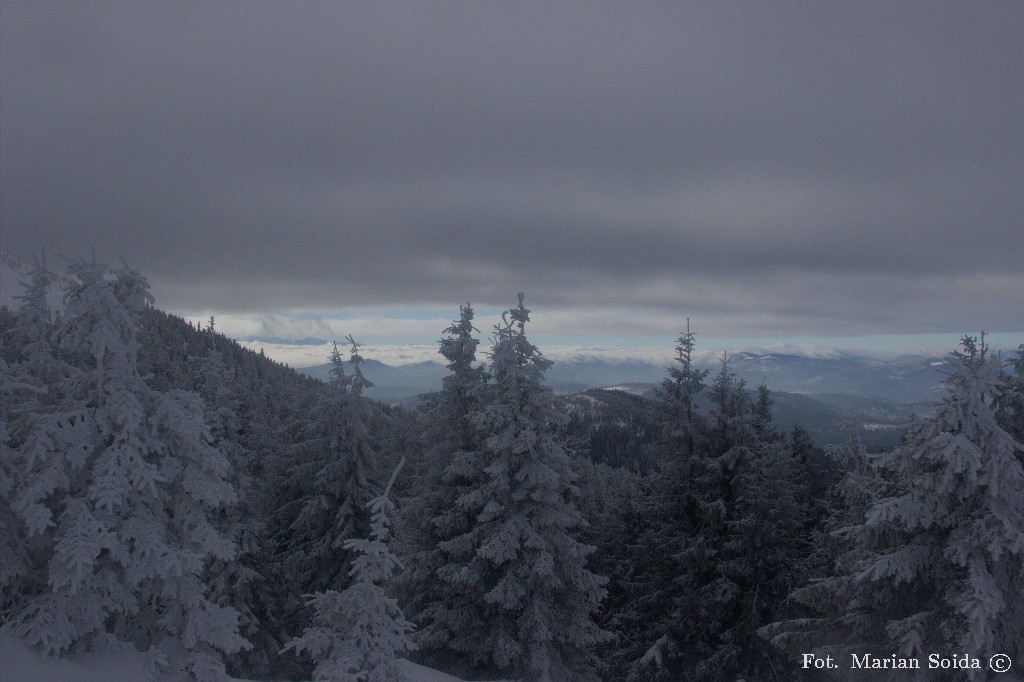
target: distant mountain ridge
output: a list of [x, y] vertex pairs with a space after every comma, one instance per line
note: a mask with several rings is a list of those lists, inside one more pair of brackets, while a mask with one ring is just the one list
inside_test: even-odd
[[[764, 381], [774, 397], [773, 420], [777, 428], [787, 433], [796, 423], [805, 427], [818, 446], [845, 442], [852, 428], [858, 432], [865, 445], [872, 449], [891, 448], [916, 415], [929, 414], [944, 394], [944, 372], [949, 370], [948, 361], [940, 358], [917, 357], [886, 360], [849, 354], [823, 358], [791, 354], [743, 352], [728, 356], [729, 368], [745, 380], [752, 391]], [[546, 373], [546, 383], [578, 409], [608, 410], [597, 403], [608, 403], [614, 393], [631, 394], [641, 401], [629, 409], [654, 409], [657, 385], [667, 376], [667, 368], [642, 361], [613, 361], [590, 358], [582, 360], [556, 362]], [[367, 358], [362, 365], [363, 374], [375, 385], [366, 391], [368, 398], [415, 407], [419, 395], [439, 389], [448, 369], [432, 361], [395, 367]], [[303, 373], [326, 381], [330, 363], [298, 369]], [[709, 384], [721, 365], [710, 366]]]
[[[442, 365], [431, 362], [425, 362], [400, 366], [391, 366], [372, 359], [363, 359], [361, 370], [366, 378], [373, 383], [373, 387], [366, 389], [366, 395], [373, 399], [391, 403], [414, 401], [420, 394], [440, 390], [442, 380], [448, 373], [448, 369]], [[297, 372], [325, 381], [329, 380], [329, 371], [333, 366], [329, 363], [310, 367], [298, 368]], [[351, 363], [345, 362], [345, 369], [350, 372]]]
[[[927, 404], [937, 402], [943, 395], [944, 370], [949, 370], [948, 362], [940, 358], [916, 358], [887, 360], [849, 355], [823, 358], [796, 355], [743, 352], [729, 357], [729, 368], [755, 388], [763, 382], [771, 391], [813, 395], [845, 395], [884, 400], [897, 405]], [[546, 383], [562, 395], [596, 388], [619, 387], [641, 393], [644, 385], [655, 385], [667, 376], [667, 367], [640, 361], [612, 361], [592, 359], [556, 362], [546, 373]], [[367, 395], [386, 402], [399, 402], [414, 398], [423, 393], [438, 390], [448, 369], [434, 362], [424, 362], [396, 367], [366, 358], [363, 367], [364, 373], [375, 385]], [[298, 369], [301, 373], [324, 380], [328, 378], [329, 363]], [[711, 378], [718, 370], [719, 366], [710, 366]]]
[[729, 357], [729, 367], [755, 388], [763, 382], [773, 391], [813, 394], [848, 394], [865, 397], [882, 398], [898, 403], [925, 403], [939, 401], [943, 394], [942, 382], [950, 368], [948, 361], [942, 358], [920, 357], [887, 360], [846, 354], [830, 358], [816, 358], [790, 354], [758, 353], [744, 352]]

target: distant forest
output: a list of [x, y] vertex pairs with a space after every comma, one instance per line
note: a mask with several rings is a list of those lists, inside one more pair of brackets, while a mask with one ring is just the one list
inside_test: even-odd
[[[602, 396], [606, 409], [587, 409], [595, 395], [559, 396], [544, 381], [551, 362], [528, 338], [530, 312], [521, 293], [481, 348], [469, 303], [456, 309], [437, 349], [450, 370], [439, 389], [409, 409], [368, 399], [358, 340], [349, 337], [334, 349], [328, 381], [314, 380], [239, 345], [208, 325], [201, 328], [155, 308], [145, 276], [131, 269], [78, 261], [59, 274], [34, 261], [14, 309], [0, 308], [1, 475], [0, 486], [0, 619], [3, 631], [50, 655], [131, 647], [148, 653], [153, 672], [187, 679], [394, 680], [399, 657], [473, 680], [747, 680], [912, 679], [895, 670], [850, 670], [851, 655], [865, 664], [920, 660], [924, 680], [987, 679], [993, 653], [1024, 663], [1024, 346], [1010, 359], [989, 352], [983, 336], [967, 336], [950, 355], [945, 397], [934, 413], [914, 423], [895, 448], [870, 454], [853, 431], [847, 444], [818, 449], [799, 425], [783, 434], [774, 425], [771, 387], [748, 388], [723, 359], [715, 372], [695, 367], [696, 334], [684, 331], [653, 402], [623, 393]], [[929, 671], [927, 657], [935, 652], [951, 658]], [[56, 290], [64, 297], [59, 310], [47, 305]]]

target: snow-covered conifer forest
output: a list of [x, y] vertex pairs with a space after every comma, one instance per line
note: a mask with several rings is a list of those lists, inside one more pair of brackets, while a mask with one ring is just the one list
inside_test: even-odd
[[[870, 452], [853, 436], [847, 446], [816, 449], [801, 429], [783, 433], [773, 424], [771, 387], [749, 390], [723, 356], [716, 372], [695, 366], [696, 335], [687, 329], [676, 342], [676, 362], [664, 373], [645, 438], [617, 440], [617, 467], [598, 462], [569, 402], [544, 383], [551, 361], [529, 340], [530, 312], [521, 293], [494, 329], [478, 331], [469, 303], [455, 309], [438, 347], [450, 374], [411, 411], [371, 400], [358, 342], [350, 337], [335, 347], [329, 381], [311, 379], [231, 341], [210, 325], [201, 329], [156, 308], [141, 273], [82, 261], [57, 274], [38, 261], [28, 272], [15, 309], [1, 308], [0, 613], [3, 634], [51, 658], [131, 651], [154, 680], [391, 680], [429, 669], [468, 680], [667, 680], [990, 679], [989, 657], [1001, 653], [1024, 667], [1024, 343], [1011, 358], [989, 351], [982, 336], [967, 336], [951, 356], [944, 400], [890, 451]], [[850, 657], [922, 661], [919, 671], [849, 669]], [[981, 668], [927, 668], [933, 653], [979, 659]], [[833, 670], [806, 666], [807, 658], [838, 661]], [[58, 290], [64, 299], [58, 310], [47, 304]]]

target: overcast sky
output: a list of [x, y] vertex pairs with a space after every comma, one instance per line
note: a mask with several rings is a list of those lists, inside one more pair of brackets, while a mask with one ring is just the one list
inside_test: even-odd
[[539, 330], [558, 342], [599, 344], [664, 339], [668, 350], [687, 316], [708, 338], [773, 339], [949, 334], [985, 330], [1024, 333], [1024, 2], [789, 3], [405, 2], [4, 2], [0, 11], [2, 248], [21, 257], [44, 246], [48, 253], [126, 261], [149, 276], [159, 306], [186, 315], [216, 313], [232, 334], [347, 334], [345, 318], [373, 343], [433, 341], [465, 300], [488, 314], [513, 305], [523, 289]]

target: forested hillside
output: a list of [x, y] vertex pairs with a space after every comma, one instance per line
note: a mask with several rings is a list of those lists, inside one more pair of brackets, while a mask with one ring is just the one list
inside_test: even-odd
[[[1024, 662], [1024, 343], [1012, 359], [992, 355], [981, 338], [967, 337], [950, 358], [945, 398], [935, 414], [915, 422], [895, 449], [869, 453], [854, 431], [846, 445], [817, 450], [802, 427], [778, 428], [770, 386], [748, 387], [724, 356], [715, 372], [695, 367], [696, 334], [685, 331], [653, 401], [621, 392], [597, 391], [558, 397], [544, 378], [552, 363], [528, 338], [530, 314], [522, 294], [492, 331], [492, 346], [480, 349], [472, 307], [465, 303], [438, 343], [448, 373], [412, 412], [367, 398], [373, 378], [352, 336], [335, 348], [327, 381], [307, 378], [218, 334], [214, 319], [200, 329], [155, 307], [145, 276], [129, 268], [77, 262], [58, 276], [40, 262], [28, 271], [16, 309], [0, 308], [2, 431], [0, 616], [3, 632], [48, 655], [129, 649], [143, 653], [154, 679], [400, 680], [402, 657], [469, 680], [730, 680], [859, 679], [850, 655], [928, 662], [930, 652], [964, 653], [981, 668], [923, 670], [926, 679], [985, 679], [994, 653]], [[807, 668], [807, 653], [841, 662], [835, 669]], [[59, 309], [47, 304], [57, 289], [63, 297]]]

